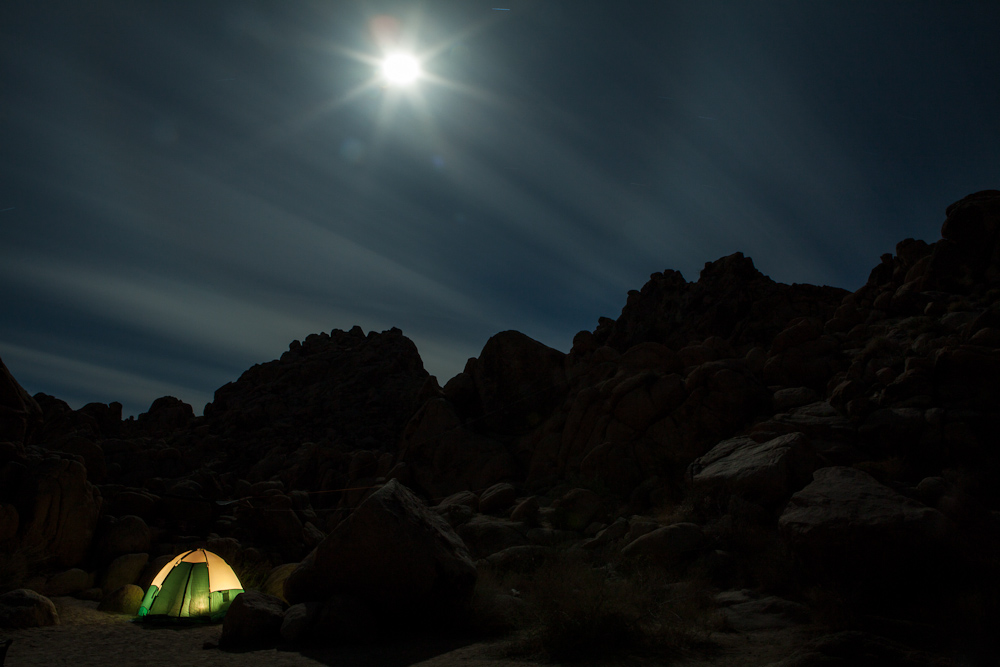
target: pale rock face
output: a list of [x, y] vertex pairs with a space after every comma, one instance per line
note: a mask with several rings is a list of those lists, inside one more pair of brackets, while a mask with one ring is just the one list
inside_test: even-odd
[[943, 563], [960, 556], [961, 546], [956, 539], [955, 526], [940, 512], [902, 495], [875, 480], [871, 475], [854, 468], [835, 466], [815, 470], [813, 482], [793, 495], [779, 519], [779, 530], [786, 541], [816, 571], [834, 578], [845, 578], [878, 587], [912, 586], [912, 579], [940, 569]]
[[689, 471], [693, 488], [704, 491], [721, 488], [746, 498], [766, 505], [783, 499], [806, 484], [809, 480], [813, 471], [820, 465], [820, 461], [808, 440], [802, 433], [792, 433], [759, 443], [748, 437], [740, 437], [724, 441], [691, 464]]

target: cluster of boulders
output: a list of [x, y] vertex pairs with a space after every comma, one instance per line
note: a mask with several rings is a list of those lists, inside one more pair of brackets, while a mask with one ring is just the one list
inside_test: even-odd
[[984, 191], [951, 205], [938, 242], [905, 240], [875, 268], [860, 290], [774, 283], [740, 253], [709, 263], [694, 284], [674, 271], [653, 274], [642, 290], [630, 292], [620, 317], [578, 334], [565, 354], [513, 330], [499, 333], [444, 387], [425, 371], [415, 346], [397, 330], [366, 334], [359, 329], [311, 335], [272, 362], [255, 366], [217, 392], [201, 417], [179, 399], [161, 398], [136, 419], [121, 420], [121, 404], [91, 404], [77, 410], [48, 395], [29, 396], [0, 362], [0, 549], [11, 556], [0, 586], [57, 595], [76, 594], [122, 609], [172, 554], [195, 545], [277, 566], [257, 593], [242, 595], [227, 617], [222, 644], [367, 635], [402, 618], [459, 618], [467, 611], [478, 567], [526, 569], [566, 551], [654, 563], [680, 574], [698, 572], [718, 586], [766, 586], [763, 559], [782, 572], [784, 592], [795, 595], [816, 586], [856, 584], [889, 612], [910, 603], [918, 588], [927, 605], [942, 604], [942, 595], [975, 588], [975, 578], [996, 579], [991, 555], [1000, 544], [1000, 451], [994, 446], [1000, 414], [1000, 191]]

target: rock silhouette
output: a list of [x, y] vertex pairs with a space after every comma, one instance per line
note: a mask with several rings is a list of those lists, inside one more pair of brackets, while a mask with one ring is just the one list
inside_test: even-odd
[[[492, 567], [531, 568], [561, 550], [655, 562], [672, 571], [698, 571], [721, 587], [734, 584], [799, 592], [798, 611], [814, 588], [860, 580], [873, 584], [865, 603], [896, 614], [920, 591], [924, 605], [954, 610], [979, 587], [1000, 593], [994, 555], [1000, 545], [1000, 449], [995, 447], [1000, 424], [1000, 190], [972, 194], [948, 207], [940, 241], [905, 240], [883, 258], [859, 290], [774, 283], [740, 253], [708, 263], [695, 283], [672, 271], [656, 272], [640, 290], [630, 292], [620, 316], [578, 334], [566, 354], [512, 331], [499, 333], [444, 387], [425, 371], [415, 345], [398, 330], [365, 334], [360, 328], [310, 335], [273, 361], [257, 365], [217, 391], [201, 417], [177, 398], [163, 397], [138, 419], [121, 421], [121, 404], [91, 404], [77, 411], [45, 393], [30, 397], [0, 362], [0, 541], [5, 552], [34, 554], [20, 571], [3, 573], [6, 589], [33, 587], [101, 596], [100, 583], [117, 588], [142, 581], [141, 569], [194, 544], [281, 568], [288, 611], [268, 597], [267, 637], [302, 638], [348, 620], [360, 637], [387, 616], [464, 608], [477, 572], [469, 554]], [[427, 567], [401, 567], [397, 532]], [[358, 575], [385, 606], [341, 578], [346, 570]], [[946, 572], [947, 588], [919, 582], [931, 571]], [[234, 616], [226, 636], [244, 636]], [[761, 600], [729, 599], [733, 610]], [[977, 609], [989, 619], [998, 611], [988, 604]], [[438, 588], [432, 570], [449, 581]]]

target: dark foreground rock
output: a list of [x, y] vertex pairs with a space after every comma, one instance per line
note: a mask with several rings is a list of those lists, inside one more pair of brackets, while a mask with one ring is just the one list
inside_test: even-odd
[[817, 576], [855, 582], [860, 588], [884, 589], [912, 587], [916, 581], [934, 582], [940, 569], [954, 565], [960, 554], [957, 532], [953, 523], [940, 512], [902, 495], [878, 482], [866, 472], [846, 467], [826, 467], [814, 472], [814, 481], [793, 496], [779, 519], [780, 530], [791, 546], [815, 571]]
[[247, 650], [274, 645], [279, 640], [283, 617], [287, 605], [279, 598], [256, 591], [247, 591], [238, 595], [227, 610], [218, 647], [227, 650]]
[[409, 624], [455, 617], [468, 609], [476, 579], [476, 569], [464, 544], [447, 523], [437, 514], [431, 511], [411, 492], [393, 479], [371, 495], [327, 537], [289, 576], [285, 583], [285, 598], [292, 604], [337, 598], [352, 598], [357, 607], [368, 607], [374, 616], [392, 620], [406, 620]]

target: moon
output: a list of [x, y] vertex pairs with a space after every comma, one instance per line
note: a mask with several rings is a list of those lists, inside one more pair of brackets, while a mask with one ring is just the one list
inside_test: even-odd
[[382, 75], [387, 83], [396, 86], [406, 86], [411, 84], [419, 78], [420, 74], [420, 65], [416, 58], [408, 54], [402, 53], [395, 53], [387, 56], [382, 62], [381, 69]]

